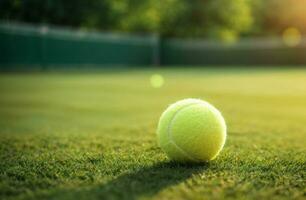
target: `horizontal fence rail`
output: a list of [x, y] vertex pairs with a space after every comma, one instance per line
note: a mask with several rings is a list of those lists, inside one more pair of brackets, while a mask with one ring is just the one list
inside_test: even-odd
[[78, 66], [95, 65], [101, 67], [109, 67], [115, 65], [181, 65], [292, 65], [301, 65], [306, 64], [306, 42], [305, 37], [296, 47], [290, 47], [285, 45], [281, 38], [247, 39], [243, 39], [235, 43], [229, 44], [214, 41], [200, 40], [170, 39], [160, 38], [155, 34], [140, 36], [111, 33], [89, 32], [82, 30], [72, 30], [54, 27], [23, 25], [25, 24], [0, 23], [0, 70], [7, 70], [13, 69], [17, 66], [22, 69], [31, 69], [36, 68], [40, 69], [74, 67]]

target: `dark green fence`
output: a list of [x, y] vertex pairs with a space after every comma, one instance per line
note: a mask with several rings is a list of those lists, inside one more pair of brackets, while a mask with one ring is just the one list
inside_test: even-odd
[[234, 44], [224, 44], [216, 42], [200, 40], [164, 39], [160, 40], [157, 36], [152, 35], [144, 36], [137, 36], [117, 34], [66, 30], [68, 29], [50, 28], [44, 26], [38, 27], [26, 25], [6, 24], [1, 23], [0, 26], [0, 70], [24, 69], [31, 69], [36, 68], [40, 69], [72, 67], [92, 67], [92, 65], [103, 67], [108, 67], [116, 65], [151, 65], [155, 64], [170, 65], [269, 65], [301, 65], [306, 64], [306, 41], [302, 40], [298, 46], [294, 47], [287, 47], [280, 38], [252, 39], [244, 39]]
[[16, 66], [28, 68], [29, 67], [47, 68], [50, 67], [54, 68], [58, 66], [63, 67], [75, 66], [79, 65], [84, 67], [89, 64], [102, 66], [117, 65], [149, 65], [155, 62], [153, 55], [155, 54], [158, 42], [156, 36], [139, 36], [123, 35], [77, 31], [72, 31], [61, 29], [43, 27], [39, 27], [4, 25], [0, 25], [0, 65], [2, 69], [8, 68], [9, 69]]
[[166, 65], [179, 65], [183, 64], [188, 65], [262, 65], [301, 65], [306, 64], [306, 41], [302, 40], [299, 45], [292, 47], [286, 46], [281, 38], [267, 38], [263, 39], [245, 39], [233, 44], [226, 44], [218, 42], [198, 40], [189, 40], [167, 39], [162, 42], [162, 47], [161, 62]]

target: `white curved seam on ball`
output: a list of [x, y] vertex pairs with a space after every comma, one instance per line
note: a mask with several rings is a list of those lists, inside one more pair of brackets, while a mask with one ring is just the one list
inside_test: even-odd
[[174, 114], [174, 115], [171, 120], [168, 127], [167, 132], [169, 140], [178, 150], [190, 159], [196, 161], [201, 161], [198, 159], [194, 158], [191, 156], [180, 147], [176, 144], [172, 137], [171, 130], [172, 124], [174, 120], [178, 113], [184, 109], [194, 105], [197, 105], [201, 103], [193, 103], [188, 105], [187, 105], [177, 110]]

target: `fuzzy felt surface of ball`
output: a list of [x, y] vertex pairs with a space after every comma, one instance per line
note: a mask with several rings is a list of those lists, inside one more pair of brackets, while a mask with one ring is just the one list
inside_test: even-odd
[[168, 156], [172, 160], [183, 162], [204, 162], [212, 160], [217, 157], [224, 145], [226, 140], [226, 124], [224, 119], [220, 112], [213, 106], [207, 102], [199, 99], [183, 99], [169, 106], [162, 114], [159, 121], [157, 130], [158, 142], [161, 148]]

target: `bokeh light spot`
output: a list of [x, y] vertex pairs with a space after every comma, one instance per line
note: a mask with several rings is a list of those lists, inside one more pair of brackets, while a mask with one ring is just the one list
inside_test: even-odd
[[238, 37], [236, 32], [229, 30], [223, 30], [219, 32], [219, 37], [221, 40], [223, 44], [227, 45], [231, 45], [235, 44], [238, 40]]
[[164, 80], [163, 76], [162, 76], [159, 74], [155, 74], [151, 76], [150, 81], [152, 87], [155, 88], [159, 88], [163, 86], [164, 84]]
[[297, 46], [301, 41], [301, 34], [299, 30], [293, 27], [289, 27], [291, 28], [287, 28], [283, 33], [283, 39], [284, 43], [288, 46], [293, 47]]
[[44, 27], [43, 25], [40, 29], [40, 33], [43, 35], [48, 33], [49, 29], [48, 27], [44, 25]]

